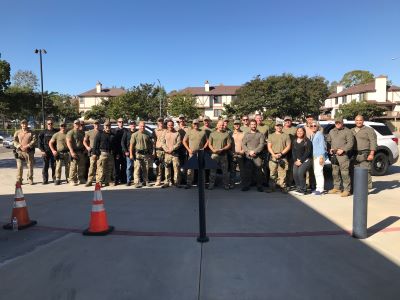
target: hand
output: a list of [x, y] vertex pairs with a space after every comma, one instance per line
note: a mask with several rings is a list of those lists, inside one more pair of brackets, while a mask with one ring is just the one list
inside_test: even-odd
[[53, 156], [56, 156], [57, 155], [57, 151], [53, 150], [55, 151], [52, 151]]
[[319, 163], [321, 166], [324, 165], [325, 162], [324, 157], [321, 156], [319, 159]]
[[256, 156], [254, 151], [250, 150], [252, 151], [249, 151], [249, 156], [254, 157]]
[[125, 152], [125, 156], [128, 157], [130, 157], [130, 153], [129, 152]]
[[190, 148], [188, 151], [188, 153], [191, 157], [194, 153]]
[[78, 156], [77, 155], [75, 152], [71, 152], [71, 157], [74, 157], [72, 158], [77, 159]]
[[345, 152], [341, 149], [338, 149], [337, 151], [337, 155], [339, 155], [339, 156], [343, 154]]
[[333, 153], [334, 155], [334, 149], [330, 149], [329, 153], [332, 155]]
[[300, 160], [296, 160], [295, 164], [296, 166], [300, 166], [302, 164]]
[[93, 155], [91, 156], [95, 159], [97, 159], [97, 155]]
[[374, 159], [374, 155], [373, 154], [369, 154], [367, 158], [367, 161], [372, 161]]
[[133, 159], [133, 155], [131, 155], [129, 156], [132, 161]]

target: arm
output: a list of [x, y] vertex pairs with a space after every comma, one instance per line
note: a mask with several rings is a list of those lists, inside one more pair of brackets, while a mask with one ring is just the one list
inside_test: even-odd
[[185, 134], [185, 135], [182, 141], [183, 146], [185, 147], [189, 154], [190, 155], [194, 154], [193, 153], [193, 152], [190, 148], [188, 142], [188, 134]]
[[345, 149], [341, 149], [346, 152], [346, 153], [352, 150], [354, 145], [354, 136], [350, 130], [348, 130], [348, 132], [346, 134], [346, 144], [344, 148]]
[[370, 143], [370, 152], [367, 158], [368, 161], [372, 161], [374, 157], [376, 151], [377, 145], [377, 136], [374, 130], [368, 130], [368, 135]]
[[44, 141], [44, 131], [43, 131], [39, 133], [38, 138], [38, 147], [42, 153], [43, 156], [45, 154]]
[[70, 155], [74, 158], [76, 158], [77, 157], [75, 152], [74, 151], [72, 144], [72, 142], [71, 135], [68, 135], [67, 133], [66, 140], [67, 146], [70, 152]]
[[27, 148], [35, 149], [34, 148], [37, 142], [37, 140], [36, 133], [35, 135], [32, 131], [31, 133], [31, 137], [32, 137], [31, 141], [27, 146]]
[[17, 150], [20, 149], [21, 146], [20, 143], [18, 136], [18, 132], [20, 131], [16, 131], [14, 134], [13, 144], [14, 146]]
[[124, 132], [121, 139], [121, 145], [123, 153], [125, 154], [130, 151], [127, 148], [127, 139], [128, 131], [124, 131]]
[[221, 149], [220, 148], [220, 153], [224, 151], [226, 151], [230, 149], [232, 144], [232, 139], [230, 135], [228, 135], [227, 141], [227, 145]]
[[242, 140], [242, 148], [244, 152], [244, 153], [248, 155], [249, 154], [249, 150], [247, 144], [248, 139], [248, 135], [249, 134], [245, 133]]
[[55, 137], [55, 133], [49, 142], [49, 146], [54, 156], [56, 156], [57, 152], [55, 148], [54, 147]]
[[85, 133], [84, 139], [83, 142], [84, 146], [88, 152], [90, 152], [92, 148], [90, 147], [94, 145], [89, 145], [89, 135]]
[[312, 156], [312, 144], [310, 140], [306, 139], [303, 143], [303, 145], [305, 148], [305, 150], [303, 154], [300, 158], [300, 162], [303, 163]]
[[208, 140], [208, 146], [210, 149], [212, 153], [217, 153], [216, 149], [214, 149], [212, 145], [212, 141], [213, 139], [211, 133]]
[[281, 153], [281, 157], [282, 156], [286, 154], [290, 151], [291, 147], [291, 140], [289, 136], [287, 134], [286, 137], [286, 145], [287, 145], [283, 150]]
[[130, 159], [132, 160], [134, 159], [134, 155], [135, 145], [134, 135], [131, 136], [131, 137], [129, 149], [130, 155]]
[[175, 139], [174, 148], [173, 146], [172, 152], [177, 150], [182, 145], [181, 138], [180, 134], [178, 133]]

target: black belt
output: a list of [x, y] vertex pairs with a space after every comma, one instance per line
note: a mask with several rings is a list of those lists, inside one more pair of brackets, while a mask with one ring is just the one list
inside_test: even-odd
[[360, 150], [362, 151], [357, 151], [357, 154], [365, 154], [370, 152], [370, 150]]
[[156, 148], [156, 150], [164, 151], [163, 150], [165, 149], [161, 148]]

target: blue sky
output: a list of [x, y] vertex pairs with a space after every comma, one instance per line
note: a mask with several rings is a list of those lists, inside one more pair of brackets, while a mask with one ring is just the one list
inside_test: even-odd
[[208, 79], [211, 84], [240, 85], [259, 74], [263, 77], [287, 72], [297, 75], [323, 75], [328, 81], [339, 80], [345, 72], [355, 69], [366, 69], [377, 75], [386, 74], [394, 84], [400, 85], [400, 58], [394, 61], [390, 58], [400, 56], [399, 22], [400, 18], [400, 1], [383, 0], [349, 1], [255, 1], [249, 0], [227, 1], [223, 0], [183, 1], [113, 1], [73, 0], [65, 1], [43, 0], [2, 0], [0, 25], [3, 30], [0, 36], [0, 51], [2, 58], [10, 62], [13, 73], [18, 70], [31, 70], [39, 76], [39, 58], [32, 52], [36, 48], [44, 48], [49, 52], [44, 57], [44, 89], [75, 95], [93, 88], [98, 79], [107, 87], [116, 86], [131, 87], [140, 83], [156, 83], [158, 78], [167, 91], [193, 86], [200, 86]]

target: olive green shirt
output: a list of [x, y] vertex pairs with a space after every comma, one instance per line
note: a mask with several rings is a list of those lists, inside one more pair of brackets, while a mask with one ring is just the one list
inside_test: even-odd
[[250, 127], [248, 126], [241, 126], [240, 129], [243, 133], [246, 133], [250, 131]]
[[281, 134], [277, 134], [276, 132], [272, 134], [271, 134], [268, 139], [268, 143], [271, 144], [271, 148], [274, 153], [280, 153], [289, 145], [291, 145], [291, 140], [289, 135], [283, 132]]
[[260, 133], [264, 134], [264, 135], [267, 139], [269, 132], [269, 126], [263, 123], [258, 125], [257, 124], [257, 129]]
[[232, 139], [230, 134], [226, 131], [222, 131], [222, 132], [216, 130], [212, 132], [209, 137], [209, 141], [210, 145], [216, 150], [219, 150], [227, 146], [232, 144]]
[[83, 143], [85, 132], [81, 130], [72, 129], [66, 134], [66, 138], [71, 140], [71, 144], [74, 151], [79, 151], [84, 150], [84, 146]]
[[203, 148], [207, 141], [207, 136], [206, 131], [198, 129], [197, 130], [192, 128], [188, 130], [183, 140], [188, 144], [189, 148], [193, 151], [198, 151], [198, 150]]
[[85, 138], [88, 137], [89, 139], [89, 143], [90, 147], [93, 147], [94, 145], [94, 141], [95, 137], [98, 132], [98, 130], [92, 129], [93, 130], [86, 131], [85, 134]]
[[295, 139], [296, 135], [297, 128], [293, 126], [289, 128], [285, 127], [283, 127], [282, 131], [290, 136], [291, 140], [293, 141]]
[[213, 133], [214, 129], [213, 128], [205, 127], [204, 126], [199, 129], [203, 130], [206, 134], [207, 139], [208, 139], [212, 131]]
[[52, 143], [56, 142], [56, 150], [59, 152], [63, 151], [67, 151], [69, 150], [67, 146], [66, 139], [67, 134], [59, 131], [53, 135], [50, 141]]
[[152, 142], [150, 137], [147, 133], [143, 133], [139, 131], [134, 132], [131, 137], [130, 144], [132, 145], [133, 149], [137, 151], [138, 150], [142, 151], [143, 150], [147, 150], [150, 154], [152, 151]]
[[351, 129], [351, 131], [355, 138], [355, 147], [357, 151], [369, 150], [370, 151], [376, 151], [377, 145], [377, 136], [374, 130], [374, 129], [371, 128], [364, 125], [363, 127], [359, 128], [355, 127]]
[[347, 128], [343, 126], [341, 129], [337, 129], [336, 127], [331, 130], [330, 131], [327, 137], [327, 142], [331, 144], [331, 149], [341, 149], [345, 151], [346, 152], [348, 152], [352, 150], [354, 145], [354, 137], [350, 129]]

